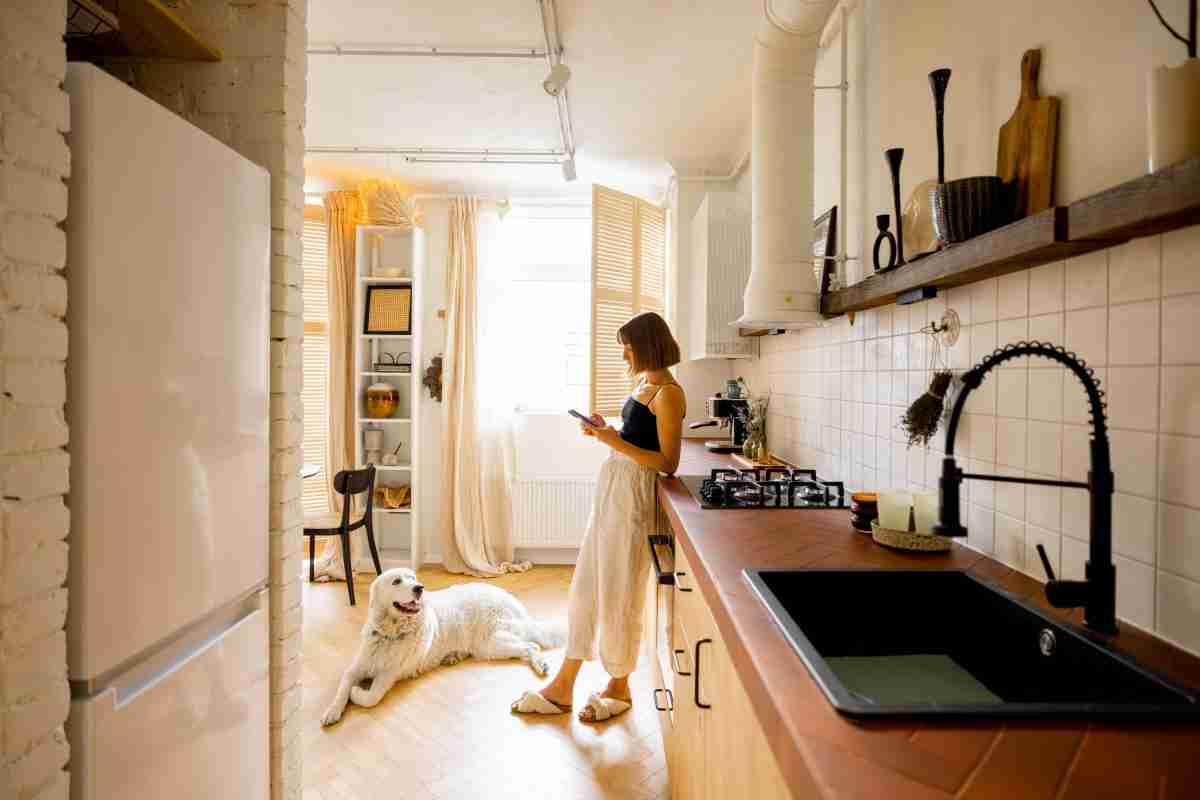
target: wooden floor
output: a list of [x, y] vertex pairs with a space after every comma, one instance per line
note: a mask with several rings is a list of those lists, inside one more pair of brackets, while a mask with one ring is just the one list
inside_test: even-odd
[[[492, 800], [540, 798], [645, 800], [670, 797], [658, 720], [652, 705], [648, 649], [631, 681], [635, 708], [618, 719], [595, 726], [582, 723], [572, 714], [546, 718], [511, 715], [509, 705], [524, 689], [542, 685], [529, 667], [519, 662], [467, 662], [440, 669], [397, 686], [372, 710], [349, 705], [341, 723], [323, 730], [318, 721], [355, 649], [366, 610], [366, 599], [371, 576], [362, 575], [355, 584], [359, 605], [349, 608], [344, 583], [304, 584], [304, 663], [304, 800]], [[536, 616], [563, 616], [572, 568], [546, 566], [491, 581], [517, 595]], [[586, 663], [576, 687], [576, 707], [607, 680], [599, 663]], [[420, 572], [421, 581], [432, 591], [469, 580], [433, 567]], [[551, 652], [553, 668], [561, 662], [562, 650]]]

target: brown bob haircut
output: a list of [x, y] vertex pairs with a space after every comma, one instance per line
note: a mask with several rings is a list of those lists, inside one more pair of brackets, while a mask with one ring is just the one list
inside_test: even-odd
[[671, 367], [680, 362], [680, 349], [667, 324], [656, 312], [644, 312], [633, 317], [620, 328], [617, 333], [618, 342], [631, 348], [632, 354], [630, 372], [634, 374]]

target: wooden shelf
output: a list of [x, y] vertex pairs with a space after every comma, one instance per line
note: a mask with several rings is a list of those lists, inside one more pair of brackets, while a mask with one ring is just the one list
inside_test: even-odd
[[73, 14], [86, 21], [92, 15], [116, 18], [118, 29], [103, 25], [96, 35], [68, 35], [68, 48], [73, 59], [108, 58], [116, 59], [127, 58], [212, 62], [222, 61], [222, 51], [204, 39], [172, 8], [162, 0], [73, 0], [67, 9], [68, 17]]
[[1195, 158], [1128, 182], [1066, 206], [1049, 209], [885, 273], [877, 273], [852, 286], [831, 293], [822, 300], [822, 314], [833, 316], [894, 303], [900, 292], [930, 286], [945, 289], [1011, 273], [1119, 244], [1132, 238], [1156, 234], [1200, 223], [1200, 158]]
[[1068, 228], [1072, 241], [1093, 239], [1111, 242], [1152, 235], [1200, 223], [1200, 157], [1181, 162], [1083, 199], [1068, 206]]

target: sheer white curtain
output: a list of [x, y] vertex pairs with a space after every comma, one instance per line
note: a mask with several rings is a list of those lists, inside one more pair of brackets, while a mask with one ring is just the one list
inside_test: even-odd
[[504, 378], [504, 365], [521, 355], [503, 345], [505, 324], [503, 308], [493, 300], [506, 277], [500, 244], [501, 222], [497, 207], [469, 198], [451, 201], [447, 269], [447, 343], [444, 367], [445, 430], [443, 444], [443, 562], [448, 571], [486, 577], [528, 569], [529, 562], [513, 564], [511, 483], [514, 471], [513, 426], [514, 405], [509, 381]]

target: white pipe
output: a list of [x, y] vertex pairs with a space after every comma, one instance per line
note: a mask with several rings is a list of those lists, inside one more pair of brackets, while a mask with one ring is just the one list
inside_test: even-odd
[[[565, 154], [562, 150], [552, 149], [489, 149], [422, 147], [362, 146], [307, 146], [305, 152], [311, 154], [352, 154], [375, 155], [434, 156], [489, 157], [507, 157], [561, 159]], [[555, 161], [546, 163], [559, 163]]]
[[814, 70], [820, 35], [834, 3], [830, 0], [763, 0], [764, 16], [754, 43], [754, 81], [752, 89], [752, 271], [745, 290], [743, 317], [732, 324], [741, 327], [801, 327], [820, 323], [819, 286], [812, 269], [813, 206]]
[[364, 45], [329, 43], [320, 43], [306, 49], [306, 54], [313, 55], [392, 57], [434, 57], [474, 59], [539, 59], [545, 57], [546, 52], [535, 47], [523, 48], [499, 48], [487, 49], [422, 45]]

